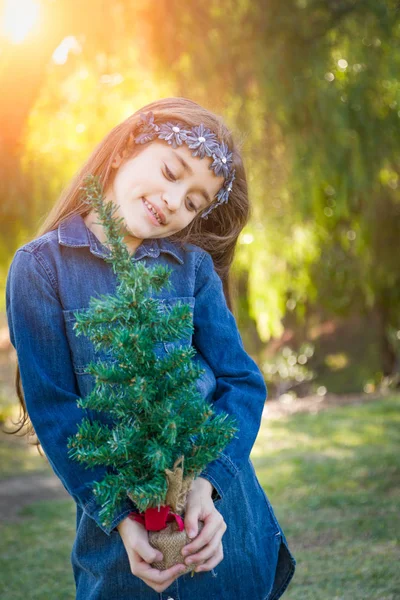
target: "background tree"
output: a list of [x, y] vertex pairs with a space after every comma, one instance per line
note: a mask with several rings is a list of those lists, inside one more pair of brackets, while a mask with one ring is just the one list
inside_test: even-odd
[[[64, 184], [102, 136], [115, 124], [155, 96], [180, 95], [191, 97], [223, 115], [242, 142], [247, 169], [254, 217], [242, 233], [234, 268], [236, 290], [242, 294], [236, 307], [246, 340], [258, 352], [273, 338], [280, 338], [289, 325], [307, 335], [307, 324], [318, 312], [318, 318], [347, 318], [356, 313], [377, 321], [380, 371], [390, 374], [396, 367], [395, 351], [387, 330], [398, 331], [399, 279], [395, 247], [399, 232], [398, 169], [398, 140], [396, 134], [400, 110], [398, 83], [399, 37], [397, 2], [291, 0], [285, 3], [214, 0], [206, 4], [144, 0], [138, 7], [124, 0], [93, 5], [91, 0], [78, 7], [83, 19], [76, 19], [77, 2], [56, 4], [63, 7], [61, 42], [42, 64], [40, 92], [28, 113], [23, 142], [21, 192], [8, 166], [0, 202], [9, 211], [3, 237], [3, 262], [54, 201]], [[22, 214], [14, 213], [18, 204]]]

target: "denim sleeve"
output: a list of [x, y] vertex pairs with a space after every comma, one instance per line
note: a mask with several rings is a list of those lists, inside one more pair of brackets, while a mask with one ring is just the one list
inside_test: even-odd
[[77, 406], [76, 401], [79, 396], [68, 343], [65, 332], [62, 308], [55, 288], [56, 280], [44, 257], [19, 249], [14, 257], [9, 270], [6, 287], [6, 308], [11, 342], [16, 350], [27, 411], [43, 450], [53, 470], [73, 498], [108, 536], [130, 512], [138, 512], [135, 504], [127, 497], [116, 511], [110, 528], [104, 527], [99, 516], [100, 507], [96, 502], [91, 486], [92, 482], [102, 480], [108, 468], [98, 467], [88, 469], [68, 456], [67, 438], [75, 433], [86, 411]]
[[226, 302], [221, 279], [215, 270], [211, 255], [207, 251], [200, 260], [196, 275], [193, 344], [209, 364], [216, 378], [216, 388], [213, 398], [215, 412], [223, 411], [236, 417], [239, 430], [218, 459], [209, 463], [200, 475], [210, 481], [220, 498], [224, 497], [233, 480], [247, 462], [259, 430], [262, 413], [267, 396], [267, 388], [261, 372], [256, 363], [246, 352], [235, 319]]

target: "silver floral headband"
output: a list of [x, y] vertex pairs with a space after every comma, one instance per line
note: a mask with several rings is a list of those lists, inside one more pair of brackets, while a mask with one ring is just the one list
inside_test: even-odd
[[209, 206], [207, 210], [200, 217], [207, 219], [210, 212], [219, 205], [228, 202], [229, 195], [232, 189], [232, 185], [235, 178], [235, 169], [232, 168], [232, 152], [229, 152], [228, 146], [222, 141], [220, 144], [215, 134], [201, 124], [197, 127], [186, 129], [179, 122], [168, 122], [158, 125], [154, 123], [154, 113], [151, 111], [147, 113], [140, 113], [140, 119], [138, 127], [140, 133], [135, 137], [131, 135], [130, 140], [137, 144], [143, 144], [153, 140], [155, 137], [167, 141], [174, 149], [181, 145], [184, 141], [191, 150], [194, 150], [191, 155], [203, 159], [206, 155], [212, 157], [213, 161], [209, 168], [214, 170], [214, 173], [218, 176], [223, 175], [225, 182], [216, 195], [217, 201]]

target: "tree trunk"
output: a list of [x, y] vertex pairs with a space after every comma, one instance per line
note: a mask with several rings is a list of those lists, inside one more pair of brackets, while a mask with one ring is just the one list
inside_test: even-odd
[[386, 299], [378, 299], [375, 305], [375, 309], [378, 319], [377, 318], [378, 326], [378, 340], [381, 356], [381, 367], [384, 376], [389, 376], [394, 374], [397, 369], [397, 357], [388, 337], [388, 327], [393, 324], [391, 321], [391, 317], [390, 308], [388, 304], [388, 299], [390, 295], [389, 293]]

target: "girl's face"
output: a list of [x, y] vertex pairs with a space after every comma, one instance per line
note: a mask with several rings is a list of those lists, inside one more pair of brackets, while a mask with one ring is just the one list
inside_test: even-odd
[[[202, 159], [192, 156], [191, 151], [185, 144], [175, 149], [163, 141], [154, 141], [145, 145], [136, 156], [123, 162], [119, 168], [111, 185], [106, 192], [107, 201], [111, 199], [119, 207], [115, 215], [124, 219], [126, 228], [127, 242], [137, 247], [142, 239], [149, 238], [161, 238], [169, 236], [185, 228], [203, 208], [209, 205], [225, 181], [222, 176], [216, 176], [213, 170], [209, 169], [212, 159], [206, 156]], [[152, 214], [149, 204], [155, 209], [161, 218], [161, 222]]]

